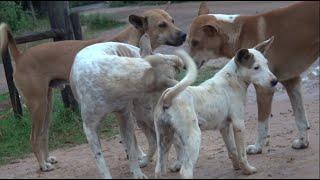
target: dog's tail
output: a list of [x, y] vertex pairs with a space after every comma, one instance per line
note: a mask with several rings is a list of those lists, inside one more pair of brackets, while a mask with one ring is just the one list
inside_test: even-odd
[[187, 69], [187, 73], [186, 75], [179, 83], [172, 87], [167, 89], [163, 94], [162, 96], [163, 98], [163, 106], [169, 107], [171, 104], [173, 98], [174, 98], [181, 92], [189, 86], [194, 82], [197, 76], [197, 68], [195, 62], [194, 64], [194, 60], [184, 51], [182, 50], [178, 50], [177, 49], [176, 54], [182, 58], [185, 64]]
[[1, 23], [0, 26], [0, 52], [1, 54], [8, 50], [9, 47], [11, 55], [12, 56], [15, 61], [20, 54], [20, 51], [18, 49], [14, 38], [10, 29], [8, 25], [4, 23]]

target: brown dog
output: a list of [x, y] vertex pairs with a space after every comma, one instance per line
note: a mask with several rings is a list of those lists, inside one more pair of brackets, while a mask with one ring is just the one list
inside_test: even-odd
[[[274, 36], [274, 41], [272, 46], [267, 55], [269, 62], [269, 68], [275, 74], [278, 79], [285, 87], [290, 98], [297, 126], [300, 133], [299, 138], [293, 141], [292, 147], [298, 149], [308, 147], [309, 142], [307, 130], [310, 128], [306, 116], [301, 94], [300, 75], [305, 70], [316, 60], [319, 55], [319, 2], [299, 2], [284, 8], [280, 8], [269, 12], [250, 16], [213, 14], [209, 14], [209, 10], [206, 3], [202, 3], [199, 9], [198, 16], [191, 24], [188, 35], [188, 42], [190, 46], [190, 53], [197, 63], [200, 66], [210, 59], [214, 59], [218, 57], [225, 57], [230, 58], [241, 48], [247, 48], [269, 37]], [[261, 153], [265, 141], [268, 136], [269, 120], [271, 109], [272, 98], [274, 93], [258, 86], [255, 86], [257, 94], [258, 111], [258, 138], [255, 144], [248, 146], [247, 153]]]
[[48, 127], [50, 120], [50, 115], [52, 107], [52, 87], [50, 85], [53, 81], [63, 83], [69, 81], [69, 76], [72, 64], [76, 53], [85, 47], [95, 43], [110, 41], [124, 42], [138, 47], [139, 39], [144, 33], [148, 33], [151, 40], [151, 45], [153, 49], [161, 45], [167, 45], [178, 46], [182, 44], [186, 38], [186, 34], [176, 27], [173, 23], [172, 17], [165, 10], [155, 9], [144, 12], [141, 16], [135, 15], [129, 15], [130, 26], [114, 37], [109, 39], [104, 37], [85, 41], [69, 40], [70, 41], [50, 42], [33, 47], [22, 53], [19, 52], [9, 27], [5, 24], [0, 24], [0, 49], [2, 53], [8, 47], [15, 63], [13, 77], [16, 84], [26, 101], [32, 120], [32, 131], [31, 138], [32, 148], [38, 161], [42, 171], [48, 171], [54, 168], [52, 164], [57, 162], [55, 158], [48, 155]]

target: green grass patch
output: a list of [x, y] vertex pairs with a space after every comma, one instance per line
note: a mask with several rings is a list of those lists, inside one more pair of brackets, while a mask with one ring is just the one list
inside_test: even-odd
[[0, 102], [2, 102], [8, 100], [10, 96], [8, 91], [7, 93], [6, 91], [6, 93], [0, 94]]
[[118, 27], [126, 24], [127, 23], [118, 21], [113, 17], [109, 15], [105, 14], [97, 13], [98, 14], [82, 15], [80, 16], [81, 25], [87, 25], [90, 30], [97, 30], [101, 29], [106, 30]]
[[[14, 116], [11, 108], [0, 112], [0, 165], [6, 164], [11, 162], [15, 159], [24, 157], [32, 152], [30, 141], [31, 126], [32, 126], [29, 114], [25, 107], [23, 107], [23, 111], [24, 115], [21, 119], [16, 119]], [[52, 150], [63, 147], [71, 147], [78, 144], [86, 143], [87, 141], [84, 132], [83, 133], [82, 121], [79, 114], [73, 112], [69, 109], [64, 108], [64, 106], [61, 100], [60, 91], [57, 90], [54, 95], [54, 104], [52, 117], [52, 121], [50, 125], [49, 132], [49, 150]], [[110, 114], [107, 118], [101, 125], [100, 137], [105, 138], [111, 137], [118, 133], [117, 122], [114, 115]]]
[[[215, 75], [219, 70], [220, 69], [211, 69], [207, 68], [209, 69], [203, 69], [205, 70], [198, 71], [198, 75], [196, 80], [192, 85], [196, 86], [200, 84], [208, 79], [209, 79]], [[178, 75], [177, 78], [179, 81], [185, 76], [186, 72], [186, 70], [182, 70]]]

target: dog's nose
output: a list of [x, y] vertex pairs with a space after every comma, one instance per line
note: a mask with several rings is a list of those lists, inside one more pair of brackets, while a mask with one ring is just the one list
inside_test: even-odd
[[180, 31], [178, 36], [180, 37], [182, 41], [185, 41], [186, 39], [187, 34], [181, 31]]
[[277, 85], [276, 84], [278, 83], [278, 80], [277, 79], [273, 79], [271, 82], [271, 86], [273, 87]]

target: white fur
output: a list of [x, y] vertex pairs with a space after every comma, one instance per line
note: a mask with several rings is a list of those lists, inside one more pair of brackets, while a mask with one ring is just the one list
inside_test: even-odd
[[[165, 171], [168, 148], [172, 142], [171, 138], [178, 138], [177, 142], [181, 141], [183, 145], [180, 152], [183, 156], [177, 161], [182, 163], [180, 173], [184, 178], [193, 178], [193, 169], [199, 154], [201, 137], [201, 132], [198, 126], [203, 130], [207, 129], [212, 130], [219, 129], [227, 146], [229, 156], [235, 169], [241, 168], [245, 174], [251, 174], [256, 172], [256, 169], [248, 163], [246, 155], [244, 134], [245, 128], [244, 119], [245, 121], [245, 104], [247, 88], [250, 82], [271, 88], [271, 82], [275, 77], [268, 68], [267, 61], [263, 55], [258, 51], [254, 49], [248, 49], [255, 60], [253, 67], [249, 68], [236, 63], [234, 58], [229, 61], [216, 75], [198, 86], [189, 86], [173, 97], [170, 107], [164, 106], [165, 94], [167, 89], [158, 102], [155, 112], [155, 123], [157, 135], [158, 155], [157, 163], [155, 171], [157, 177], [161, 176]], [[259, 70], [254, 70], [254, 66], [260, 66]]]
[[214, 16], [216, 19], [227, 22], [233, 23], [239, 15], [238, 14], [234, 15], [220, 14], [208, 14]]

